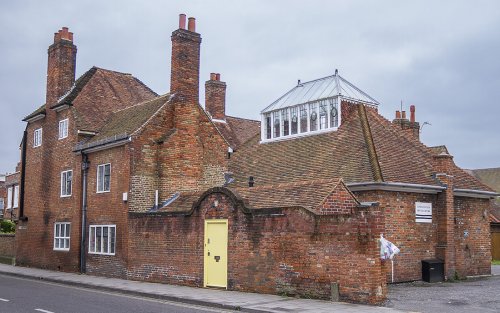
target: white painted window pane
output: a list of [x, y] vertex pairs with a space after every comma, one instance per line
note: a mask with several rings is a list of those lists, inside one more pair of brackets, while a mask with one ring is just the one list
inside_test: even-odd
[[95, 227], [90, 227], [89, 244], [89, 251], [91, 252], [95, 252]]
[[13, 191], [12, 187], [10, 187], [8, 188], [7, 201], [7, 209], [13, 208], [12, 207], [12, 195]]
[[14, 193], [13, 204], [13, 208], [17, 208], [18, 207], [19, 197], [19, 187], [17, 184], [14, 188]]
[[116, 229], [117, 228], [113, 227], [109, 230], [111, 230], [110, 240], [110, 244], [111, 248], [110, 249], [110, 253], [115, 253], [115, 233]]

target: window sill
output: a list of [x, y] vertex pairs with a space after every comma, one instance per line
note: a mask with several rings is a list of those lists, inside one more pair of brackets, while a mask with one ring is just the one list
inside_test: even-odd
[[67, 249], [61, 248], [54, 248], [53, 251], [65, 252], [69, 252], [70, 249], [68, 247]]
[[117, 253], [108, 253], [92, 252], [88, 252], [88, 254], [95, 255], [104, 255], [113, 256]]
[[106, 190], [108, 191], [96, 191], [97, 194], [103, 194], [110, 193], [110, 190]]
[[63, 198], [67, 198], [71, 197], [71, 193], [70, 195], [62, 195], [59, 197]]

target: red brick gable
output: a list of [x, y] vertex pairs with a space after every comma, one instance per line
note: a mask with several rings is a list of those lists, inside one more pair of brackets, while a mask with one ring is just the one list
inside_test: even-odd
[[353, 210], [360, 205], [359, 201], [356, 198], [347, 188], [341, 179], [331, 192], [321, 203], [317, 208], [316, 211], [323, 215], [332, 214], [349, 214], [353, 213]]

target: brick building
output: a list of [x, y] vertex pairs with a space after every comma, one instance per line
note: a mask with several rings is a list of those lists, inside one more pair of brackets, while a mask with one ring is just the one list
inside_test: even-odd
[[400, 111], [392, 123], [377, 113], [378, 102], [336, 73], [326, 78], [299, 84], [262, 111], [262, 122], [227, 116], [225, 112], [226, 85], [215, 72], [205, 84], [205, 109], [199, 104], [200, 36], [195, 30], [195, 19], [181, 14], [178, 29], [172, 33], [172, 48], [170, 93], [159, 96], [131, 75], [94, 67], [75, 81], [76, 51], [72, 34], [65, 27], [56, 34], [48, 52], [47, 96], [45, 104], [23, 119], [28, 123], [23, 142], [20, 209], [17, 233], [17, 262], [22, 265], [116, 277], [196, 286], [328, 298], [335, 289], [344, 300], [376, 303], [384, 300], [387, 290], [387, 264], [380, 260], [378, 240], [381, 233], [402, 249], [395, 263], [395, 281], [420, 279], [420, 260], [430, 258], [443, 258], [448, 276], [490, 274], [490, 263], [488, 220], [484, 213], [494, 192], [456, 166], [447, 150], [427, 147], [418, 141], [419, 127], [413, 106], [410, 121]]
[[16, 220], [18, 215], [19, 204], [20, 194], [20, 164], [17, 164], [15, 173], [9, 173], [4, 176], [2, 181], [0, 181], [0, 202], [1, 214], [2, 218], [12, 220]]

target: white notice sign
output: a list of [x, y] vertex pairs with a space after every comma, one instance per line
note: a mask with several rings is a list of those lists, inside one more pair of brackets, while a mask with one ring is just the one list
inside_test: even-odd
[[432, 203], [415, 202], [416, 214], [416, 222], [419, 223], [432, 223]]

